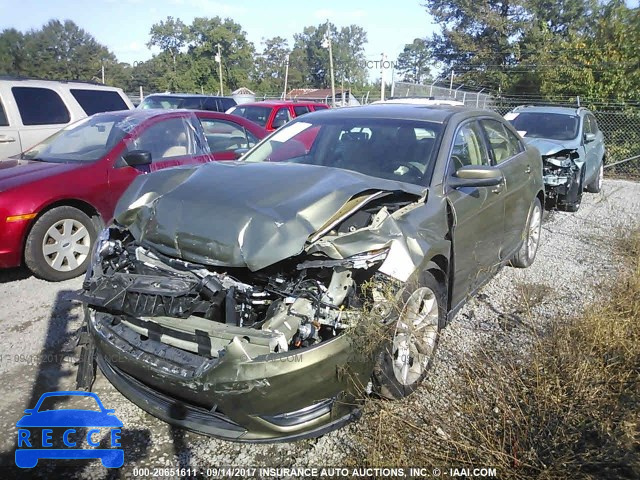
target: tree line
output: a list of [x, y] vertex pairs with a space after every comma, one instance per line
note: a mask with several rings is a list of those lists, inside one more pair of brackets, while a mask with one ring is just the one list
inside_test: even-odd
[[[637, 101], [640, 93], [640, 13], [638, 8], [631, 8], [622, 0], [423, 0], [426, 10], [440, 26], [440, 32], [428, 37], [414, 39], [407, 43], [395, 62], [395, 78], [417, 83], [447, 82], [452, 74], [457, 85], [507, 95], [526, 95], [546, 97], [580, 95], [595, 100]], [[263, 39], [258, 47], [249, 41], [241, 25], [229, 18], [199, 16], [188, 25], [178, 18], [168, 17], [150, 27], [148, 46], [160, 51], [150, 59], [132, 64], [120, 62], [112, 52], [72, 21], [52, 20], [39, 29], [23, 32], [8, 28], [0, 32], [0, 74], [56, 79], [101, 80], [101, 69], [105, 68], [105, 82], [131, 92], [142, 86], [145, 91], [217, 92], [220, 84], [218, 64], [215, 59], [219, 48], [222, 56], [222, 78], [226, 94], [242, 85], [260, 93], [276, 94], [282, 92], [288, 64], [288, 88], [322, 88], [330, 86], [328, 36], [331, 40], [336, 82], [357, 92], [380, 87], [370, 82], [366, 55], [367, 33], [361, 25], [351, 25], [339, 28], [329, 22], [305, 27], [289, 41], [279, 36]]]

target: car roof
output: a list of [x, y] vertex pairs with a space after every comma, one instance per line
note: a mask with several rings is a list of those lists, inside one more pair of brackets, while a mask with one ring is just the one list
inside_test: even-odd
[[331, 115], [335, 117], [352, 118], [360, 118], [401, 119], [427, 121], [441, 123], [445, 122], [454, 115], [459, 115], [463, 117], [471, 117], [481, 115], [487, 115], [496, 116], [492, 111], [471, 109], [467, 107], [448, 105], [427, 105], [405, 104], [371, 104], [371, 105], [348, 107], [321, 111], [308, 114], [309, 115]]
[[306, 101], [295, 101], [273, 100], [265, 100], [261, 101], [242, 103], [237, 105], [238, 107], [245, 106], [279, 106], [294, 105], [292, 106], [301, 105], [326, 105], [320, 102]]
[[545, 106], [527, 105], [525, 106], [518, 106], [511, 111], [521, 113], [525, 112], [540, 113], [553, 113], [567, 115], [578, 115], [582, 111], [589, 111], [583, 107], [573, 107], [551, 106]]
[[212, 95], [197, 94], [185, 93], [156, 93], [150, 94], [145, 96], [145, 98], [152, 97], [165, 97], [186, 98], [231, 98], [233, 97], [228, 97]]

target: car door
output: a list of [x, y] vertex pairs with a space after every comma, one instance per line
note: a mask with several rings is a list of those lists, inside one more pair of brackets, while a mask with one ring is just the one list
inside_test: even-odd
[[[190, 121], [190, 117], [180, 116], [175, 116], [170, 118], [153, 119], [143, 124], [136, 129], [133, 136], [125, 141], [125, 146], [110, 172], [109, 179], [109, 188], [112, 199], [117, 200], [137, 175], [175, 166], [204, 163], [210, 161], [210, 156], [202, 143], [198, 138], [197, 131]], [[128, 166], [122, 158], [126, 153], [135, 150], [143, 150], [151, 153], [152, 164], [138, 167]]]
[[[500, 264], [500, 247], [503, 241], [505, 188], [503, 184], [491, 187], [471, 187], [451, 188], [445, 180], [445, 193], [453, 212], [453, 230], [452, 239], [453, 247], [454, 281], [452, 295], [452, 305], [456, 306], [469, 294], [476, 290], [497, 271]], [[482, 128], [477, 120], [471, 120], [459, 126], [454, 136], [447, 166], [447, 180], [460, 168], [467, 165], [484, 166], [491, 166]]]
[[[602, 133], [599, 129], [595, 118], [591, 113], [586, 113], [584, 120], [584, 132], [582, 136], [582, 140], [584, 144], [586, 164], [585, 179], [585, 183], [587, 184], [591, 182], [597, 173], [600, 166], [600, 163], [604, 155], [604, 138]], [[588, 142], [586, 138], [586, 133], [590, 133], [596, 136], [594, 139]]]
[[235, 151], [241, 149], [248, 149], [252, 147], [257, 143], [257, 139], [241, 125], [231, 121], [200, 116], [199, 118], [205, 137], [214, 160], [234, 160], [242, 156]]
[[490, 155], [494, 163], [502, 172], [504, 180], [504, 188], [501, 194], [504, 200], [504, 235], [500, 250], [500, 259], [504, 260], [515, 254], [521, 243], [532, 199], [532, 195], [530, 186], [532, 173], [535, 169], [526, 153], [521, 141], [500, 121], [493, 119], [484, 119], [480, 121], [485, 133]]
[[3, 104], [3, 100], [0, 96], [0, 159], [19, 154], [22, 150], [19, 133], [15, 124], [15, 120], [10, 120], [9, 116]]
[[272, 130], [278, 129], [290, 121], [294, 117], [290, 110], [288, 106], [282, 106], [277, 109], [274, 114], [270, 124]]

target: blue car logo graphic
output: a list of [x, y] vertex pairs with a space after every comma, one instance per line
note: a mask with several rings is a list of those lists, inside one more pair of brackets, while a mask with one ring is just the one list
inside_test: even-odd
[[[120, 444], [122, 422], [116, 417], [113, 410], [104, 407], [97, 394], [89, 392], [76, 391], [44, 392], [34, 408], [25, 410], [25, 415], [17, 422], [18, 438], [15, 460], [17, 466], [23, 468], [35, 467], [39, 459], [99, 459], [106, 468], [120, 468], [124, 462], [124, 453]], [[76, 409], [63, 409], [39, 411], [44, 400], [51, 397], [64, 397], [66, 396], [91, 397], [97, 404], [99, 411]], [[109, 429], [109, 441], [111, 448], [96, 448], [101, 446], [98, 436], [102, 429]], [[53, 440], [62, 441], [66, 448], [54, 448]], [[60, 438], [54, 439], [54, 427], [56, 432], [64, 430]], [[37, 433], [42, 435], [36, 440]]]

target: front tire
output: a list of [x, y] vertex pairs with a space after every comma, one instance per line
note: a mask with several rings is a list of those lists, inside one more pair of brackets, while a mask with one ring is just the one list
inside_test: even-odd
[[599, 193], [602, 188], [603, 179], [604, 175], [604, 161], [602, 161], [598, 170], [596, 177], [591, 183], [586, 186], [586, 191], [590, 193]]
[[542, 207], [539, 199], [536, 197], [530, 209], [525, 228], [524, 234], [523, 243], [520, 249], [516, 254], [511, 261], [511, 265], [518, 268], [527, 268], [532, 264], [535, 258], [539, 245], [542, 221]]
[[435, 355], [440, 330], [444, 327], [446, 320], [446, 296], [444, 286], [429, 272], [424, 272], [419, 281], [409, 281], [401, 296], [401, 308], [399, 316], [394, 326], [393, 335], [385, 344], [373, 372], [373, 381], [375, 390], [379, 395], [388, 399], [398, 399], [407, 396], [415, 391], [427, 374]]
[[85, 272], [90, 261], [91, 251], [96, 238], [96, 228], [90, 217], [78, 209], [68, 206], [53, 208], [41, 216], [34, 224], [27, 238], [25, 249], [25, 263], [35, 276], [50, 281], [61, 281], [73, 278]]

